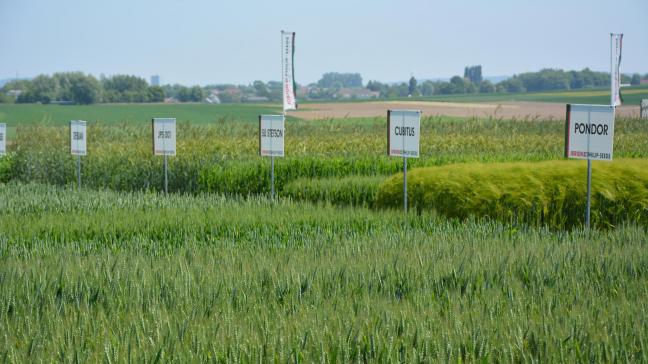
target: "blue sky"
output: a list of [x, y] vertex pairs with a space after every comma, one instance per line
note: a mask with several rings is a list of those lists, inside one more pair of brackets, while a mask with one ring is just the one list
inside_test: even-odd
[[153, 74], [159, 74], [163, 83], [203, 84], [214, 83], [249, 83], [255, 80], [279, 80], [281, 71], [280, 29], [296, 31], [296, 78], [299, 83], [305, 84], [316, 81], [325, 71], [360, 72], [365, 80], [397, 81], [407, 79], [412, 74], [419, 79], [445, 77], [463, 73], [464, 65], [482, 64], [484, 75], [508, 75], [547, 67], [609, 71], [609, 32], [624, 32], [622, 72], [648, 72], [648, 0], [585, 1], [553, 0], [428, 1], [408, 0], [395, 1], [373, 0], [278, 1], [126, 0], [0, 0], [0, 78], [31, 77], [37, 74], [79, 70], [96, 76], [126, 73], [148, 78]]

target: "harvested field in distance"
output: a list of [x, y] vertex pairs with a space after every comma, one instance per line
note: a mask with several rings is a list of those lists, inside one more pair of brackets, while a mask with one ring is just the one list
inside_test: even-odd
[[[310, 120], [333, 118], [375, 117], [386, 116], [387, 109], [417, 109], [422, 111], [424, 116], [444, 116], [513, 119], [560, 119], [564, 120], [566, 111], [564, 103], [524, 102], [500, 102], [478, 103], [425, 101], [379, 101], [336, 103], [320, 103], [304, 104], [301, 109], [290, 113], [290, 115], [298, 118]], [[616, 109], [618, 116], [637, 117], [639, 113], [639, 107], [635, 105], [624, 105]]]

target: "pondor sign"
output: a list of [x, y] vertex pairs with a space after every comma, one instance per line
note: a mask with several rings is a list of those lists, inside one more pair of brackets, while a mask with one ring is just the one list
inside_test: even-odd
[[614, 128], [615, 110], [613, 106], [605, 105], [591, 105], [567, 104], [567, 112], [565, 136], [565, 157], [569, 158], [578, 159], [605, 160], [610, 162], [613, 158], [613, 150]]

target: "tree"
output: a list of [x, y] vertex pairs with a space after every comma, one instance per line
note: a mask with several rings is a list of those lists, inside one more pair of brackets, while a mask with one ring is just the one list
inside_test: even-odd
[[482, 80], [482, 67], [481, 65], [477, 65], [475, 66], [469, 66], [465, 67], [464, 74], [464, 78], [465, 78], [469, 79], [472, 83], [476, 84], [480, 84]]
[[16, 102], [21, 103], [31, 103], [40, 102], [46, 104], [57, 99], [58, 91], [58, 84], [55, 79], [47, 75], [39, 75], [32, 80], [24, 92], [19, 95]]
[[626, 74], [621, 74], [621, 83], [624, 84], [629, 84], [631, 81], [631, 77]]
[[408, 95], [411, 96], [418, 96], [417, 81], [414, 77], [415, 76], [411, 76], [411, 77], [409, 80], [408, 91]]
[[410, 96], [409, 89], [409, 85], [406, 83], [403, 82], [396, 86], [396, 90], [398, 97], [407, 97], [409, 94]]
[[317, 83], [317, 85], [322, 88], [359, 88], [363, 87], [362, 76], [358, 73], [344, 73], [330, 72], [324, 74], [321, 79]]
[[190, 100], [196, 102], [202, 102], [205, 98], [203, 89], [199, 86], [193, 86], [190, 90]]
[[640, 74], [636, 73], [632, 75], [631, 81], [631, 85], [640, 85], [641, 83], [641, 78]]
[[71, 101], [77, 104], [92, 104], [101, 101], [101, 87], [99, 81], [91, 75], [86, 76], [81, 73], [72, 73], [68, 75], [67, 79], [69, 83], [69, 93], [70, 99], [66, 101]]
[[448, 82], [440, 82], [436, 88], [435, 90], [435, 94], [441, 94], [445, 95], [453, 93], [454, 88], [452, 84]]
[[464, 79], [464, 87], [465, 93], [471, 94], [479, 92], [477, 87], [474, 83], [467, 79]]
[[511, 93], [526, 92], [526, 90], [521, 80], [515, 77], [503, 81], [497, 84], [497, 92], [507, 92]]
[[102, 80], [102, 85], [106, 95], [106, 102], [148, 102], [148, 83], [142, 78], [130, 75], [115, 75]]
[[163, 88], [159, 86], [150, 86], [147, 91], [148, 95], [148, 101], [151, 102], [163, 102], [165, 98], [165, 94]]
[[267, 87], [264, 82], [258, 80], [253, 82], [253, 87], [255, 91], [255, 95], [261, 97], [268, 97], [269, 95], [269, 91]]
[[464, 80], [462, 77], [458, 76], [453, 76], [450, 81], [450, 83], [452, 86], [452, 91], [451, 93], [459, 94], [461, 93], [465, 93], [465, 85]]
[[[177, 91], [177, 93], [176, 98], [181, 102], [186, 102], [190, 101], [191, 97], [191, 93], [188, 87], [182, 86], [180, 86]], [[221, 101], [223, 101], [222, 99], [221, 97]]]
[[379, 92], [383, 88], [383, 84], [377, 81], [369, 81], [366, 86], [370, 91]]
[[428, 80], [426, 82], [425, 80], [421, 86], [421, 91], [422, 95], [427, 96], [433, 95], [435, 90], [435, 87], [433, 82]]
[[485, 80], [480, 83], [479, 90], [480, 93], [494, 93], [496, 90], [495, 86], [489, 81], [487, 80]]
[[542, 69], [540, 72], [523, 73], [513, 77], [520, 80], [527, 91], [561, 90], [565, 90], [570, 88], [571, 79], [570, 78], [570, 74], [558, 69]]
[[10, 96], [4, 93], [0, 92], [0, 104], [14, 103], [12, 102], [16, 101]]

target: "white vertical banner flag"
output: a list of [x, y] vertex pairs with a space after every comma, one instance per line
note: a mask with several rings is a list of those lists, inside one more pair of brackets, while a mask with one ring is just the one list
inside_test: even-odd
[[621, 77], [620, 68], [622, 52], [622, 42], [623, 34], [617, 34], [611, 33], [611, 103], [612, 106], [620, 106], [622, 103], [622, 99], [620, 91]]
[[282, 77], [283, 99], [283, 110], [297, 110], [296, 91], [296, 85], [294, 77], [294, 70], [295, 32], [289, 32], [281, 31], [282, 39]]

